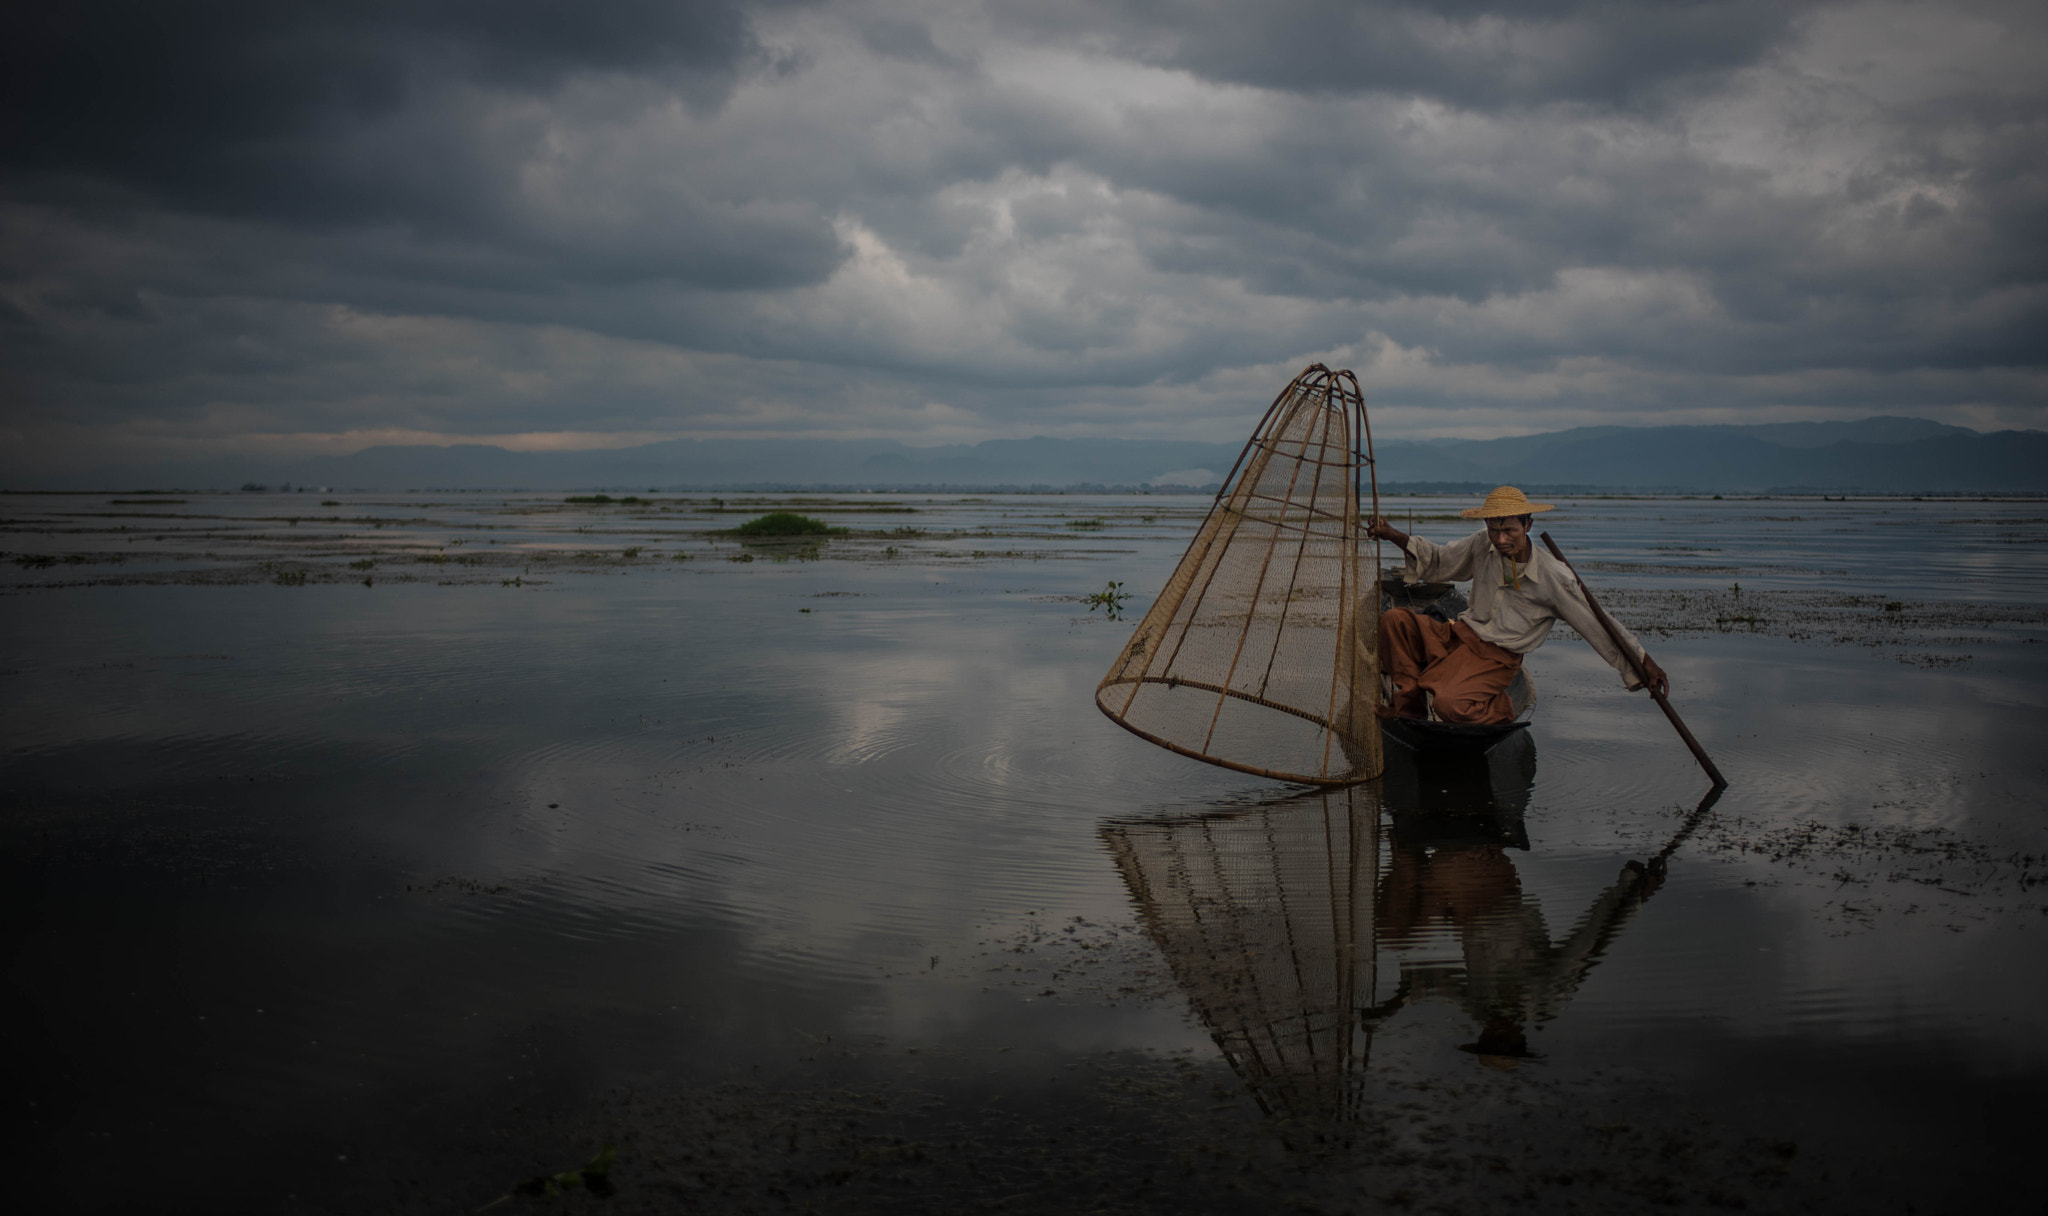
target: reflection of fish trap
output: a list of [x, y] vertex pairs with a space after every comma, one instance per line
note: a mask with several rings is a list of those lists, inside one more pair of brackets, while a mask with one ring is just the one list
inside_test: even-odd
[[1315, 365], [1303, 371], [1272, 404], [1239, 457], [1192, 544], [1095, 694], [1104, 714], [1138, 735], [1184, 755], [1259, 776], [1318, 784], [1340, 784], [1375, 778], [1383, 767], [1380, 728], [1374, 711], [1379, 691], [1376, 649], [1377, 559], [1361, 561], [1360, 481], [1372, 471], [1371, 441], [1363, 399], [1354, 375]]
[[1229, 1062], [1265, 1112], [1351, 1121], [1361, 1115], [1372, 1041], [1379, 1023], [1402, 1005], [1402, 989], [1384, 982], [1379, 966], [1375, 895], [1381, 864], [1381, 809], [1375, 790], [1354, 785], [1241, 811], [1110, 824], [1101, 833], [1139, 908], [1141, 922]]

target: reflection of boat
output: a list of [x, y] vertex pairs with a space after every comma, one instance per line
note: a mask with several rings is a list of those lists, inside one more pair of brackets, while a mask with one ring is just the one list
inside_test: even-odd
[[[1506, 723], [1474, 724], [1442, 722], [1433, 716], [1422, 718], [1400, 717], [1383, 719], [1383, 735], [1413, 751], [1480, 752], [1523, 733], [1536, 700], [1535, 688], [1526, 668], [1517, 671], [1507, 690], [1514, 717]], [[1401, 566], [1383, 569], [1380, 583], [1382, 612], [1395, 608], [1408, 608], [1446, 623], [1453, 620], [1469, 606], [1465, 595], [1452, 583], [1408, 582]]]
[[1101, 829], [1147, 929], [1226, 1058], [1268, 1114], [1348, 1119], [1360, 1113], [1368, 1058], [1376, 1030], [1411, 1001], [1439, 998], [1462, 1007], [1479, 1032], [1466, 1049], [1499, 1062], [1530, 1054], [1526, 1035], [1565, 1007], [1637, 907], [1661, 884], [1666, 859], [1712, 806], [1712, 794], [1649, 863], [1630, 861], [1561, 938], [1553, 941], [1540, 903], [1524, 891], [1508, 850], [1528, 847], [1520, 803], [1495, 797], [1426, 809], [1389, 801], [1394, 781], [1317, 792], [1241, 809], [1116, 822]]
[[1406, 838], [1440, 835], [1457, 840], [1485, 838], [1527, 849], [1523, 817], [1529, 803], [1536, 770], [1536, 743], [1528, 731], [1518, 731], [1483, 750], [1389, 747], [1381, 791], [1397, 837]]

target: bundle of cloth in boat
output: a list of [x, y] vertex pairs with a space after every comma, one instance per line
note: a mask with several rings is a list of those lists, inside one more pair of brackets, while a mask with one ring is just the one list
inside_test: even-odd
[[[1603, 628], [1570, 569], [1533, 545], [1529, 535], [1532, 515], [1554, 509], [1554, 504], [1531, 503], [1516, 486], [1497, 487], [1480, 506], [1461, 511], [1462, 517], [1484, 521], [1486, 529], [1443, 546], [1403, 532], [1379, 517], [1373, 520], [1368, 534], [1397, 544], [1406, 554], [1405, 576], [1418, 581], [1445, 582], [1471, 580], [1470, 607], [1449, 624], [1404, 608], [1391, 609], [1379, 617], [1379, 665], [1391, 684], [1390, 701], [1379, 710], [1385, 717], [1436, 718], [1445, 722], [1477, 724], [1506, 723], [1515, 716], [1506, 691], [1525, 656], [1545, 642], [1555, 622], [1561, 619], [1589, 642], [1633, 690], [1642, 687], [1627, 658]], [[1667, 690], [1668, 680], [1630, 632], [1616, 624], [1616, 630], [1635, 654], [1660, 694]]]

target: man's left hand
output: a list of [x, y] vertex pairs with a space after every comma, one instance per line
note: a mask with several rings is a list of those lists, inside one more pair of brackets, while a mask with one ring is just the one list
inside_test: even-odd
[[1648, 654], [1641, 657], [1642, 668], [1649, 679], [1647, 686], [1657, 697], [1669, 696], [1669, 682], [1668, 677], [1661, 667]]

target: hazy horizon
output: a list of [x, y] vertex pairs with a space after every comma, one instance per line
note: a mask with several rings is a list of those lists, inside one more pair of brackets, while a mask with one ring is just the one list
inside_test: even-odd
[[[265, 488], [280, 484], [336, 489], [731, 491], [860, 488], [872, 490], [965, 489], [1001, 490], [1215, 486], [1240, 459], [1240, 442], [1035, 438], [915, 447], [890, 439], [691, 440], [578, 451], [515, 451], [489, 445], [389, 446], [297, 460], [236, 456], [184, 462], [103, 467], [65, 474], [0, 466], [0, 484], [13, 491], [167, 488]], [[1989, 434], [1920, 419], [1881, 417], [1845, 422], [1695, 427], [1595, 427], [1492, 440], [1378, 440], [1378, 481], [1410, 489], [1480, 488], [1506, 482], [1564, 492], [2048, 493], [2048, 432]]]

